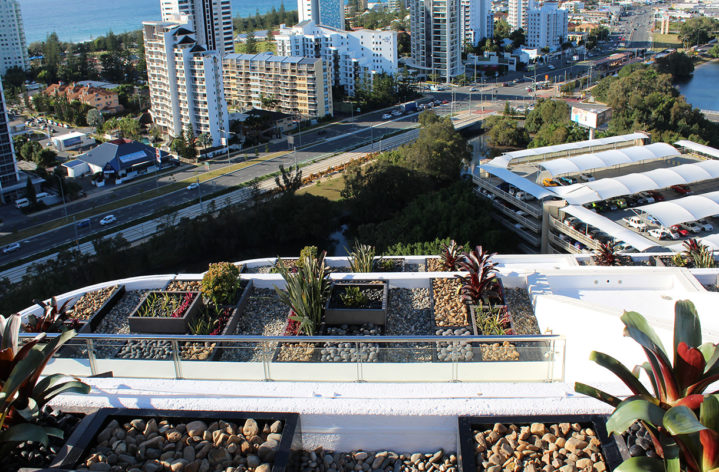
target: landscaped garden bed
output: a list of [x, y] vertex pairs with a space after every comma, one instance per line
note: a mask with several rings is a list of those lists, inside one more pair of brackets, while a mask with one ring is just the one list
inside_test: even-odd
[[53, 464], [54, 467], [77, 470], [106, 471], [114, 470], [175, 471], [206, 471], [240, 467], [251, 472], [284, 472], [290, 463], [291, 445], [298, 428], [298, 414], [289, 413], [202, 412], [164, 410], [101, 409], [86, 417], [67, 442]]
[[328, 325], [361, 325], [366, 323], [383, 326], [386, 324], [387, 312], [388, 284], [381, 281], [365, 283], [343, 282], [333, 284], [325, 307], [324, 322]]
[[318, 448], [312, 451], [303, 451], [299, 459], [298, 470], [316, 472], [336, 471], [341, 472], [372, 471], [426, 471], [449, 472], [456, 471], [458, 467], [458, 458], [454, 452], [446, 452], [441, 449], [430, 453], [415, 452], [411, 453], [399, 453], [387, 450], [379, 451], [367, 451], [359, 450], [348, 452], [339, 452]]
[[149, 291], [143, 297], [134, 311], [128, 318], [130, 330], [136, 333], [185, 334], [189, 329], [189, 325], [194, 322], [203, 306], [202, 298], [199, 291], [191, 292]]
[[603, 472], [611, 470], [621, 461], [615, 441], [607, 437], [605, 426], [605, 418], [598, 416], [576, 416], [499, 417], [459, 417], [459, 440], [463, 471], [472, 471], [501, 472], [505, 470], [522, 470], [528, 472], [550, 471], [559, 470], [563, 472], [582, 471]]
[[123, 294], [125, 290], [125, 286], [111, 286], [83, 294], [68, 311], [69, 318], [79, 321], [83, 326], [80, 332], [92, 332]]

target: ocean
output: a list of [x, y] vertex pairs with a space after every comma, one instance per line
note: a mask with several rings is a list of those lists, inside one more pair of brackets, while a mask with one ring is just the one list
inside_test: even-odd
[[[44, 40], [49, 33], [56, 32], [61, 41], [80, 42], [93, 39], [106, 34], [111, 29], [115, 34], [140, 29], [143, 21], [160, 21], [160, 0], [20, 0], [27, 44]], [[283, 0], [232, 0], [233, 16], [252, 16], [259, 9], [260, 13], [270, 11], [272, 7], [279, 8]], [[286, 10], [297, 10], [297, 5], [294, 0], [284, 1]]]

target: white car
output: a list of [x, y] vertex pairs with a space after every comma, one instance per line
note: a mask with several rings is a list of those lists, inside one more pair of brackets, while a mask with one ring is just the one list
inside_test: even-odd
[[20, 248], [20, 243], [16, 242], [15, 242], [8, 245], [3, 248], [3, 253], [9, 253], [14, 251]]
[[393, 115], [386, 113], [382, 115], [382, 119], [385, 120], [391, 119]]
[[104, 217], [100, 220], [100, 225], [106, 225], [111, 224], [117, 221], [117, 218], [113, 215], [111, 214]]
[[402, 114], [403, 113], [399, 110], [394, 110], [390, 113], [394, 116], [401, 116]]
[[199, 188], [199, 183], [195, 182], [187, 186], [186, 189], [189, 191]]
[[702, 231], [702, 227], [696, 223], [694, 222], [688, 222], [686, 223], [680, 224], [680, 226], [689, 231], [696, 234]]
[[643, 231], [647, 229], [647, 224], [640, 219], [641, 218], [634, 216], [636, 217], [629, 217], [623, 218], [623, 220], [628, 226], [640, 230], [638, 231]]
[[555, 66], [550, 64], [549, 66], [548, 64], [548, 68], [551, 70], [554, 70], [555, 68]]
[[665, 239], [670, 239], [668, 238], [674, 239], [671, 234], [667, 231], [661, 228], [653, 228], [648, 231], [648, 234], [656, 239], [660, 240]]
[[713, 225], [712, 225], [705, 220], [697, 220], [695, 223], [699, 225], [704, 231], [713, 231]]

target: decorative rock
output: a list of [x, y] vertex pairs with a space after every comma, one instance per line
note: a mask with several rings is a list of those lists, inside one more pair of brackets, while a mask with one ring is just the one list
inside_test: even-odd
[[247, 419], [242, 429], [243, 435], [247, 438], [251, 438], [259, 433], [259, 427], [256, 421], [250, 418], [251, 419]]
[[280, 420], [276, 420], [270, 427], [270, 433], [281, 433], [283, 428], [283, 424]]
[[368, 458], [369, 454], [367, 452], [361, 451], [354, 454], [354, 459], [357, 461], [363, 461]]
[[584, 449], [588, 444], [587, 442], [573, 437], [568, 439], [564, 447], [571, 452], [576, 452]]
[[197, 420], [199, 421], [194, 421], [186, 424], [187, 433], [190, 437], [203, 436], [205, 431], [207, 430], [207, 426], [205, 422]]
[[273, 440], [269, 440], [264, 443], [260, 445], [257, 452], [259, 457], [265, 462], [273, 462], [276, 451], [279, 449], [279, 443]]
[[183, 459], [177, 459], [177, 460], [171, 463], [170, 466], [170, 470], [173, 472], [177, 472], [182, 471], [187, 463], [187, 461]]
[[591, 459], [587, 458], [582, 458], [577, 461], [576, 462], [576, 467], [581, 469], [593, 467], [593, 462]]
[[195, 461], [195, 450], [193, 446], [188, 445], [183, 448], [183, 458], [188, 461], [188, 463]]
[[255, 472], [271, 472], [271, 465], [267, 463], [264, 463], [260, 465], [255, 469]]
[[134, 419], [130, 421], [131, 426], [136, 430], [139, 431], [144, 431], [145, 427], [145, 422], [141, 419]]
[[111, 468], [110, 464], [109, 464], [105, 462], [95, 462], [90, 465], [89, 469], [90, 471], [103, 472], [109, 472]]
[[260, 459], [257, 455], [252, 454], [247, 456], [247, 466], [251, 468], [255, 468], [259, 466], [262, 463]]
[[231, 461], [232, 458], [226, 449], [216, 449], [212, 448], [207, 455], [210, 465], [216, 465]]
[[542, 423], [532, 423], [530, 427], [530, 433], [533, 434], [537, 435], [541, 437], [542, 436], [547, 433], [546, 426]]

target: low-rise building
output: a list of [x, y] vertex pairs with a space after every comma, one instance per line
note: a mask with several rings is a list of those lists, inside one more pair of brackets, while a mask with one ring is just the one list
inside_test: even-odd
[[[145, 144], [127, 139], [118, 139], [103, 143], [90, 151], [79, 156], [72, 164], [65, 166], [68, 170], [68, 177], [71, 173], [76, 177], [88, 172], [94, 174], [103, 173], [103, 180], [109, 180], [120, 183], [144, 174], [158, 171], [164, 162], [169, 162], [171, 157], [169, 153]], [[87, 167], [81, 165], [74, 162], [84, 163]]]
[[373, 76], [382, 73], [394, 76], [398, 70], [397, 41], [397, 33], [393, 31], [365, 30], [345, 31], [333, 28], [318, 26], [311, 21], [305, 21], [289, 28], [282, 24], [275, 38], [278, 56], [298, 56], [322, 59], [331, 77], [333, 86], [342, 86], [348, 96], [354, 96], [357, 83], [366, 80], [371, 81]]
[[246, 110], [255, 108], [276, 110], [288, 114], [299, 114], [303, 119], [320, 118], [333, 115], [331, 74], [323, 60], [319, 58], [309, 58], [293, 56], [276, 56], [268, 52], [257, 54], [228, 54], [223, 59], [224, 94], [230, 109]]
[[95, 139], [85, 133], [79, 132], [74, 132], [50, 138], [53, 145], [58, 151], [65, 151], [78, 149], [95, 144]]
[[70, 102], [77, 101], [95, 108], [102, 112], [109, 112], [114, 113], [122, 110], [123, 108], [119, 103], [118, 93], [110, 89], [78, 84], [66, 84], [59, 83], [52, 84], [45, 89], [44, 93], [49, 96], [63, 96]]

